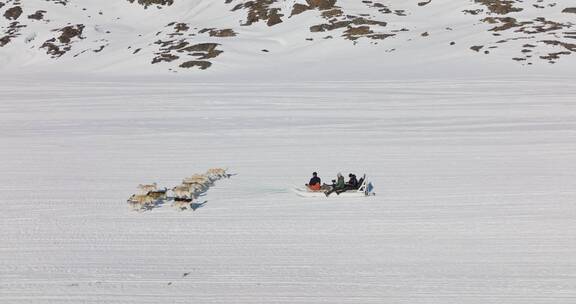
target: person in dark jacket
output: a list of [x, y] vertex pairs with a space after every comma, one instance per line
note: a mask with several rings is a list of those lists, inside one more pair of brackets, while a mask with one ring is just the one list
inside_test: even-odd
[[336, 192], [345, 188], [346, 184], [345, 183], [344, 178], [341, 173], [338, 173], [337, 176], [337, 180], [328, 191], [325, 192], [326, 196], [329, 196], [331, 193]]
[[317, 176], [317, 172], [313, 172], [313, 176], [310, 180], [308, 184], [306, 185], [310, 190], [317, 191], [321, 189], [321, 179]]
[[339, 194], [346, 191], [351, 190], [355, 190], [359, 187], [359, 183], [355, 174], [350, 173], [349, 176], [349, 181], [345, 184], [344, 188], [340, 190], [336, 190], [336, 193]]
[[356, 189], [359, 186], [357, 178], [355, 174], [350, 173], [349, 176], [349, 180], [347, 184], [348, 187], [349, 185], [352, 189]]

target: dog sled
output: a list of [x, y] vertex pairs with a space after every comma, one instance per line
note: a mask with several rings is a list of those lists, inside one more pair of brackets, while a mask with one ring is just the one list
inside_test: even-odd
[[[362, 197], [373, 196], [375, 195], [373, 183], [366, 181], [366, 174], [359, 181], [360, 185], [357, 189], [353, 189], [347, 190], [338, 194], [334, 192], [327, 197]], [[293, 190], [298, 196], [314, 198], [315, 197], [326, 197], [326, 189], [316, 190], [311, 190], [307, 187], [295, 187]]]

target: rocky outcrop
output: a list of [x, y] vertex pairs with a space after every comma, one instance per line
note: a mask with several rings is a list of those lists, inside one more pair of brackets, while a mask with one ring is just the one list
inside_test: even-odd
[[4, 13], [4, 17], [9, 20], [16, 20], [20, 17], [23, 12], [22, 8], [19, 6], [15, 6], [9, 9]]
[[136, 2], [141, 5], [142, 5], [146, 8], [148, 8], [148, 6], [155, 5], [163, 6], [166, 5], [172, 5], [174, 2], [174, 0], [131, 0], [127, 0], [132, 3]]
[[41, 20], [44, 18], [44, 14], [47, 12], [43, 10], [39, 10], [34, 13], [35, 14], [28, 15], [28, 19]]
[[490, 12], [495, 14], [504, 15], [514, 12], [519, 12], [523, 10], [522, 8], [514, 7], [515, 1], [511, 0], [475, 0], [476, 3], [478, 3], [482, 4], [487, 7]]
[[273, 26], [282, 22], [282, 17], [285, 16], [281, 13], [279, 8], [274, 8], [270, 7], [277, 1], [273, 0], [254, 0], [250, 1], [246, 1], [242, 3], [236, 5], [232, 8], [232, 12], [244, 9], [247, 11], [246, 21], [241, 25], [245, 26], [249, 26], [253, 24], [258, 22], [263, 21], [269, 26]]
[[325, 10], [329, 9], [334, 8], [335, 5], [337, 1], [335, 0], [306, 0], [310, 9], [314, 9]]
[[188, 61], [181, 64], [179, 67], [184, 68], [189, 68], [196, 67], [202, 70], [204, 70], [208, 68], [213, 64], [209, 63], [211, 62], [205, 61], [191, 60], [193, 61]]
[[85, 27], [83, 24], [79, 24], [67, 26], [53, 31], [61, 34], [57, 37], [55, 37], [45, 41], [40, 48], [45, 49], [47, 54], [51, 55], [54, 58], [58, 58], [70, 51], [72, 47], [72, 43], [73, 39], [78, 40], [83, 39], [82, 34]]

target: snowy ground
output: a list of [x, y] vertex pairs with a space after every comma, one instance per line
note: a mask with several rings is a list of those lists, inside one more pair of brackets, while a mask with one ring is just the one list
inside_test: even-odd
[[[439, 303], [574, 304], [576, 296], [576, 90], [573, 79], [536, 78], [520, 80], [377, 82], [339, 82], [272, 84], [161, 82], [42, 81], [36, 85], [3, 76], [0, 88], [0, 209], [0, 303]], [[240, 175], [220, 182], [204, 197], [209, 203], [194, 212], [179, 212], [167, 206], [147, 213], [130, 212], [125, 202], [137, 184], [154, 181], [171, 187], [184, 177], [216, 166], [227, 166]], [[377, 197], [362, 199], [301, 199], [289, 191], [291, 186], [304, 183], [315, 169], [326, 182], [338, 172], [367, 173], [376, 186]]]

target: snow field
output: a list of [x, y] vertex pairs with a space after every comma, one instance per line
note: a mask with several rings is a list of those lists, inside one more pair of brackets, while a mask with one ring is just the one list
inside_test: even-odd
[[[124, 80], [119, 82], [42, 80], [30, 87], [29, 80], [5, 79], [0, 87], [0, 160], [0, 303], [15, 303], [460, 303], [573, 303], [576, 298], [575, 220], [576, 216], [576, 106], [573, 100], [576, 89], [570, 79], [534, 78], [446, 81], [261, 83], [204, 83]], [[159, 185], [178, 184], [183, 176], [221, 165], [239, 174], [232, 179], [219, 181], [206, 195], [207, 204], [194, 212], [175, 212], [167, 207], [143, 213], [131, 212], [125, 201], [137, 183], [157, 181]], [[327, 182], [339, 171], [365, 173], [375, 184], [377, 196], [363, 199], [301, 199], [288, 190], [307, 181], [314, 170]]]

